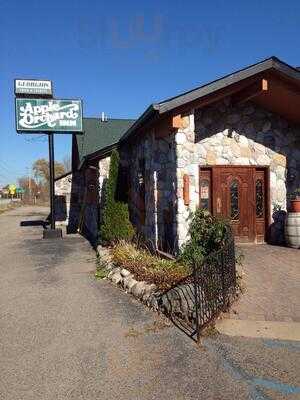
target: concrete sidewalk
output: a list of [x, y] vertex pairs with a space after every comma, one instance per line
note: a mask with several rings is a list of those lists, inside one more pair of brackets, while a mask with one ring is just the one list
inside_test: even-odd
[[[43, 241], [41, 227], [23, 228], [19, 226], [21, 220], [40, 219], [47, 210], [34, 208], [23, 208], [1, 215], [0, 220], [0, 258], [1, 262], [0, 297], [1, 336], [0, 351], [0, 399], [11, 400], [44, 399], [131, 399], [200, 399], [205, 392], [205, 399], [229, 398], [236, 397], [236, 391], [247, 394], [245, 385], [236, 382], [225, 373], [219, 374], [219, 368], [214, 355], [200, 354], [195, 344], [183, 334], [129, 296], [105, 281], [95, 281], [93, 275], [95, 269], [93, 252], [86, 241], [78, 236], [69, 236], [60, 241]], [[218, 373], [219, 378], [217, 386], [214, 378]]]
[[221, 320], [217, 320], [216, 327], [219, 332], [226, 335], [233, 336], [271, 339], [289, 341], [296, 341], [300, 342], [300, 323], [292, 322], [266, 321], [238, 320], [234, 319], [225, 319]]
[[230, 312], [225, 314], [223, 319], [218, 321], [216, 327], [220, 333], [232, 336], [241, 336], [245, 337], [300, 341], [300, 254], [299, 250], [269, 245], [245, 245], [239, 247], [245, 257], [242, 267], [242, 281], [243, 293], [235, 304], [231, 307]]
[[245, 257], [242, 266], [242, 283], [245, 287], [245, 291], [236, 304], [232, 308], [228, 318], [240, 320], [290, 322], [300, 323], [300, 250], [290, 248], [262, 244], [258, 245], [249, 245], [239, 246]]
[[219, 336], [203, 340], [202, 346], [198, 347], [184, 334], [107, 281], [94, 281], [94, 253], [84, 239], [78, 236], [70, 236], [58, 241], [42, 241], [42, 229], [38, 227], [20, 227], [21, 220], [40, 219], [47, 214], [47, 209], [24, 207], [0, 215], [0, 400], [7, 400], [91, 399], [111, 400], [156, 400], [172, 399], [176, 400], [203, 399], [209, 400], [254, 399], [282, 399], [286, 391], [292, 391], [292, 399], [297, 399], [300, 384], [297, 369], [297, 346], [278, 342], [265, 343], [261, 340], [249, 340]]

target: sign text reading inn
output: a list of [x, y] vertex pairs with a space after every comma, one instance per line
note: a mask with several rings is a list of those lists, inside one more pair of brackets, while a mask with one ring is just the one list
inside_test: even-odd
[[15, 82], [15, 93], [16, 95], [20, 94], [35, 95], [33, 94], [39, 95], [43, 95], [52, 96], [52, 82], [48, 80], [28, 80], [16, 79]]
[[82, 132], [82, 105], [80, 100], [29, 99], [21, 98], [16, 98], [16, 127], [18, 132], [67, 132]]

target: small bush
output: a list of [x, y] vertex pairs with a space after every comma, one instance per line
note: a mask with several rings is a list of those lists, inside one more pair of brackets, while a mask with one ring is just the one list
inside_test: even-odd
[[190, 239], [182, 246], [179, 257], [180, 261], [190, 266], [194, 263], [201, 263], [204, 257], [220, 249], [223, 245], [230, 228], [229, 224], [224, 220], [212, 216], [208, 211], [201, 209], [197, 209], [195, 213], [192, 214], [189, 232]]
[[116, 266], [125, 268], [131, 272], [135, 277], [138, 280], [156, 284], [161, 289], [168, 289], [190, 274], [189, 268], [179, 263], [175, 260], [167, 260], [151, 254], [148, 250], [138, 249], [136, 245], [124, 242], [120, 242], [111, 249], [112, 260]]
[[131, 240], [134, 234], [134, 229], [129, 219], [128, 205], [125, 203], [119, 202], [115, 200], [118, 180], [119, 164], [119, 155], [115, 149], [111, 154], [109, 174], [104, 193], [105, 199], [103, 213], [103, 220], [100, 229], [100, 240], [105, 243], [112, 244], [120, 240]]

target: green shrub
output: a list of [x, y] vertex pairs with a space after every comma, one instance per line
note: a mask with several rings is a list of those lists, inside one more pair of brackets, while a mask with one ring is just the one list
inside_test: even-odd
[[103, 219], [100, 228], [100, 240], [105, 243], [112, 244], [120, 240], [131, 240], [134, 234], [134, 229], [129, 219], [128, 204], [116, 201], [116, 191], [118, 182], [119, 162], [119, 153], [115, 150], [111, 153], [109, 175], [104, 192], [105, 200], [104, 199]]
[[169, 289], [191, 273], [189, 267], [181, 264], [175, 260], [163, 259], [156, 255], [152, 254], [146, 249], [141, 249], [132, 243], [126, 243], [121, 241], [114, 246], [110, 251], [112, 260], [114, 264], [122, 268], [125, 268], [131, 272], [137, 280], [156, 284], [161, 290]]
[[224, 219], [220, 219], [213, 216], [207, 211], [202, 209], [197, 209], [196, 212], [191, 215], [191, 221], [189, 229], [189, 233], [190, 239], [184, 244], [180, 250], [180, 254], [179, 259], [188, 265], [192, 265], [194, 263], [200, 263], [207, 255], [220, 249], [224, 243], [226, 236], [230, 229], [229, 224]]

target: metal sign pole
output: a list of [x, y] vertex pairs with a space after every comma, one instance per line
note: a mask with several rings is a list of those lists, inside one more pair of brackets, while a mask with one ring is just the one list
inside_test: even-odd
[[49, 133], [48, 135], [49, 155], [49, 160], [50, 184], [50, 204], [51, 224], [51, 229], [55, 230], [55, 225], [54, 204], [54, 190], [55, 192], [54, 185], [54, 140], [53, 133]]
[[43, 235], [44, 239], [55, 238], [61, 238], [62, 236], [62, 230], [60, 229], [56, 229], [55, 226], [55, 211], [54, 202], [55, 192], [54, 179], [55, 175], [54, 166], [54, 134], [52, 133], [48, 133], [49, 156], [49, 173], [50, 199], [50, 213], [51, 225], [51, 229], [48, 229], [44, 230]]

